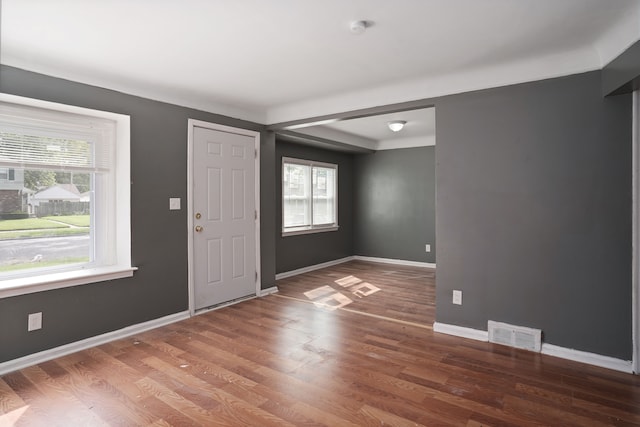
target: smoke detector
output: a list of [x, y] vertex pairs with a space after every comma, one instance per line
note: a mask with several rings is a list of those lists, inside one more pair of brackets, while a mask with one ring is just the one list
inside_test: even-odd
[[355, 21], [351, 22], [350, 27], [350, 31], [354, 34], [360, 34], [364, 33], [367, 28], [372, 25], [367, 21], [363, 20], [357, 20], [359, 21]]

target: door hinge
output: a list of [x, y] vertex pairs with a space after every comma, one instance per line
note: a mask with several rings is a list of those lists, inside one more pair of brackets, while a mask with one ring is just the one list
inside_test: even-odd
[[254, 213], [254, 219], [257, 220], [258, 218], [257, 210], [255, 210]]
[[254, 149], [254, 159], [257, 159], [257, 149]]

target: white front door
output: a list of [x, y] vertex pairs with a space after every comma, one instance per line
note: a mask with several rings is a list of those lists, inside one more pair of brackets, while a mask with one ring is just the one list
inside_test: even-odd
[[222, 304], [256, 294], [257, 271], [256, 266], [256, 209], [255, 158], [257, 135], [249, 135], [239, 129], [237, 134], [232, 128], [218, 127], [222, 130], [196, 125], [192, 129], [192, 207], [190, 211], [191, 219], [193, 307], [194, 311]]

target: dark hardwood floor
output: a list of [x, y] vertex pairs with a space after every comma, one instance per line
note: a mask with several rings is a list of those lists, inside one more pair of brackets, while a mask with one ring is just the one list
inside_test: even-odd
[[[639, 377], [515, 349], [433, 333], [429, 326], [433, 320], [433, 270], [353, 262], [280, 281], [281, 293], [244, 302], [148, 332], [83, 351], [0, 377], [0, 425], [23, 426], [288, 426], [471, 426], [561, 426], [640, 425], [640, 381]], [[307, 295], [303, 293], [325, 286], [331, 287]], [[336, 309], [347, 300], [334, 294], [341, 294], [353, 302]], [[420, 311], [421, 299], [427, 301]]]

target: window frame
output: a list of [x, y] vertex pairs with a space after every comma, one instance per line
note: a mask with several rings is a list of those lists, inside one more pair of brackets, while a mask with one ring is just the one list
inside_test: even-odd
[[[339, 230], [338, 215], [339, 210], [338, 201], [338, 192], [339, 184], [338, 165], [331, 163], [283, 156], [281, 168], [281, 207], [282, 211], [281, 220], [281, 232], [283, 237], [307, 234], [335, 231]], [[285, 227], [285, 201], [284, 180], [286, 164], [294, 164], [309, 167], [309, 190], [308, 199], [310, 210], [310, 224], [305, 226]], [[334, 185], [334, 222], [329, 224], [314, 225], [313, 210], [313, 202], [314, 198], [313, 191], [313, 167], [333, 169], [335, 174]]]
[[101, 229], [112, 230], [115, 241], [105, 234], [95, 236], [94, 244], [101, 246], [102, 250], [110, 252], [96, 264], [79, 264], [76, 268], [47, 271], [41, 270], [34, 273], [0, 278], [0, 298], [26, 294], [128, 277], [132, 276], [136, 268], [131, 265], [131, 211], [130, 188], [130, 117], [126, 115], [5, 94], [0, 94], [0, 103], [27, 110], [35, 108], [32, 118], [44, 114], [50, 116], [72, 114], [88, 120], [95, 119], [113, 121], [113, 170], [109, 174], [110, 185], [107, 191], [101, 190], [97, 196], [104, 198], [102, 206], [91, 221], [104, 221]]

